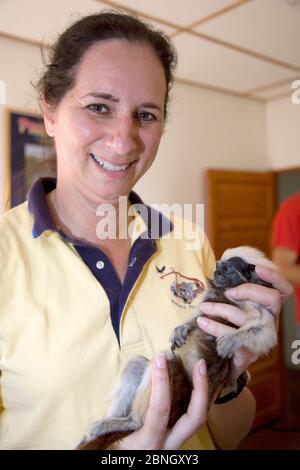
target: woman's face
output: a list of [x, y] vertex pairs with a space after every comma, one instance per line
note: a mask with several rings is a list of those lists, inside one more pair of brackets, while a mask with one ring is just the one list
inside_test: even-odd
[[119, 196], [128, 195], [132, 188], [151, 165], [155, 157], [164, 127], [164, 105], [166, 93], [166, 83], [163, 67], [149, 46], [135, 44], [122, 40], [111, 40], [96, 43], [88, 49], [78, 66], [74, 87], [67, 93], [57, 106], [43, 105], [46, 129], [48, 134], [54, 138], [57, 153], [58, 183], [61, 187], [70, 185], [93, 202], [116, 202]]

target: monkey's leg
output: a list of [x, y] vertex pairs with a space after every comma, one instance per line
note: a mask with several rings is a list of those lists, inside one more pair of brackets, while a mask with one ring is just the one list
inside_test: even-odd
[[128, 416], [131, 410], [133, 402], [135, 398], [137, 390], [142, 380], [147, 367], [150, 361], [141, 356], [139, 356], [129, 361], [122, 373], [121, 378], [118, 385], [114, 388], [109, 397], [109, 407], [105, 417], [118, 417], [120, 418]]
[[[232, 334], [222, 336], [217, 339], [217, 350], [219, 355], [224, 358], [227, 357], [232, 357], [237, 350], [243, 347], [258, 355], [266, 354], [277, 342], [277, 333], [274, 319], [271, 313], [265, 308], [257, 305], [251, 304], [251, 313], [248, 320], [245, 325], [238, 329]], [[249, 303], [248, 306], [247, 304], [249, 314]]]
[[129, 361], [122, 373], [120, 382], [111, 393], [109, 398], [110, 406], [106, 415], [106, 419], [96, 421], [90, 428], [87, 434], [76, 448], [78, 449], [104, 449], [117, 440], [135, 430], [140, 428], [142, 424], [138, 418], [130, 416], [131, 409], [139, 386], [142, 381], [145, 372], [149, 363], [146, 358], [140, 356]]

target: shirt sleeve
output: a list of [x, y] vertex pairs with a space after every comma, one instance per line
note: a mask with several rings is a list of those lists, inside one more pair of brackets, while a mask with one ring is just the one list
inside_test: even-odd
[[293, 204], [288, 201], [281, 206], [275, 216], [273, 221], [272, 234], [272, 247], [282, 247], [289, 248], [300, 254], [300, 213]]

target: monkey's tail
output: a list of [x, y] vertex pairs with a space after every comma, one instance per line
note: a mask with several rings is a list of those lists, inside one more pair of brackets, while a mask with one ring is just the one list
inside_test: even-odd
[[87, 442], [83, 442], [76, 450], [103, 450], [107, 449], [113, 444], [117, 441], [125, 437], [133, 432], [134, 431], [117, 431], [115, 432], [111, 432], [107, 434], [99, 436], [92, 440]]
[[142, 427], [142, 422], [134, 419], [129, 416], [128, 417], [118, 418], [108, 418], [93, 424], [88, 435], [79, 444], [76, 449], [79, 450], [102, 450], [106, 449], [114, 443], [138, 429]]

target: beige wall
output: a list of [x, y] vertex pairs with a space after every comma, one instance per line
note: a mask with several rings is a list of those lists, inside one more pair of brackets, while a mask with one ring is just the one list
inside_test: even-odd
[[292, 93], [291, 89], [291, 96], [284, 98], [272, 101], [266, 104], [266, 138], [267, 156], [270, 167], [276, 169], [292, 167], [300, 167], [300, 104], [292, 104]]
[[243, 169], [263, 170], [267, 168], [267, 162], [265, 156], [264, 121], [264, 107], [261, 103], [199, 88], [181, 84], [175, 84], [169, 119], [157, 159], [149, 173], [138, 183], [137, 188], [148, 202], [195, 202], [203, 201], [204, 189], [203, 180], [205, 169], [210, 168]]
[[[41, 56], [39, 48], [21, 43], [10, 39], [5, 39], [0, 36], [0, 54], [1, 58], [0, 65], [0, 80], [4, 80], [6, 87], [6, 103], [7, 107], [15, 109], [35, 112], [39, 110], [35, 97], [35, 91], [31, 85], [30, 82], [36, 78], [38, 70], [41, 65]], [[4, 187], [4, 165], [6, 157], [6, 150], [5, 133], [5, 106], [0, 106], [0, 192], [0, 210], [2, 210], [4, 202], [3, 199]]]

